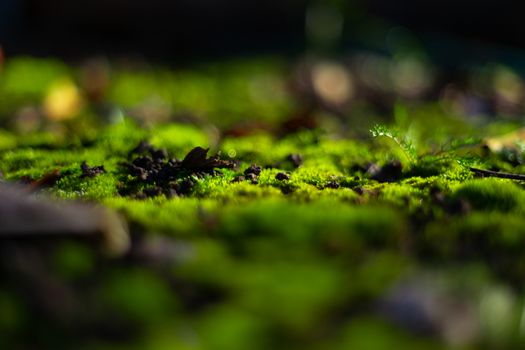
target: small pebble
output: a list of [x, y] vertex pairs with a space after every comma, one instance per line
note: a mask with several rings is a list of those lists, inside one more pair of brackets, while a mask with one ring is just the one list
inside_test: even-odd
[[245, 176], [246, 175], [253, 174], [253, 175], [258, 176], [260, 175], [262, 169], [260, 166], [253, 164], [248, 168], [244, 171]]
[[85, 160], [80, 166], [82, 173], [82, 177], [94, 177], [101, 174], [105, 173], [104, 165], [91, 167], [89, 167]]
[[258, 176], [256, 174], [252, 173], [249, 173], [245, 175], [245, 179], [248, 180], [250, 180], [252, 184], [258, 184]]
[[325, 188], [337, 189], [341, 186], [340, 185], [337, 181], [333, 180], [331, 181], [329, 181], [325, 186]]
[[280, 172], [276, 174], [275, 178], [280, 181], [288, 180], [290, 179], [290, 175], [287, 174], [283, 172]]

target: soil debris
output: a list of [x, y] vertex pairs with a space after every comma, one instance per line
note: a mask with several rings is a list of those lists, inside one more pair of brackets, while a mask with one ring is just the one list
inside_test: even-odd
[[336, 189], [340, 188], [340, 186], [339, 182], [335, 181], [336, 180], [332, 180], [330, 181], [326, 184], [324, 188], [327, 188]]
[[86, 161], [83, 161], [80, 167], [82, 171], [81, 179], [82, 178], [90, 177], [94, 177], [101, 174], [106, 173], [106, 172], [103, 165], [91, 167], [88, 165]]
[[[202, 177], [208, 175], [221, 177], [222, 173], [215, 169], [222, 168], [233, 168], [235, 164], [230, 161], [220, 159], [218, 155], [207, 157], [208, 150], [201, 147], [195, 147], [185, 156], [183, 160], [171, 159], [165, 150], [156, 149], [145, 141], [142, 141], [128, 154], [137, 156], [125, 165], [128, 171], [135, 179], [129, 186], [121, 188], [119, 192], [122, 195], [130, 195], [140, 199], [145, 198], [158, 196], [163, 194], [169, 197], [180, 195], [186, 195], [190, 194], [195, 184], [189, 177]], [[129, 187], [139, 187], [140, 184], [149, 186], [141, 191], [134, 191]]]
[[225, 160], [221, 160], [218, 155], [207, 158], [207, 154], [210, 149], [205, 149], [201, 147], [194, 147], [185, 157], [180, 164], [180, 167], [183, 169], [194, 172], [200, 172], [212, 174], [215, 168], [233, 168], [235, 164], [233, 162]]
[[275, 178], [280, 181], [290, 180], [288, 179], [290, 179], [290, 175], [287, 174], [283, 172], [280, 172], [276, 174]]
[[249, 181], [253, 184], [258, 184], [258, 178], [262, 170], [262, 168], [255, 164], [253, 164], [244, 171], [244, 178]]
[[193, 181], [188, 178], [187, 178], [176, 184], [175, 189], [178, 194], [186, 195], [190, 194], [195, 184]]
[[244, 172], [245, 175], [254, 174], [255, 176], [259, 176], [262, 170], [263, 169], [259, 166], [255, 164], [252, 164], [251, 166], [247, 168]]
[[258, 184], [258, 176], [253, 173], [248, 173], [250, 174], [245, 175], [245, 178], [251, 182], [253, 184]]

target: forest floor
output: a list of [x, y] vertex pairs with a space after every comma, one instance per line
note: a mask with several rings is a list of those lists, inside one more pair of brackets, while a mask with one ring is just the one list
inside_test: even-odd
[[[0, 343], [4, 348], [174, 349], [282, 349], [487, 348], [518, 347], [524, 343], [525, 195], [522, 180], [497, 178], [503, 173], [524, 174], [522, 134], [516, 121], [497, 119], [481, 121], [447, 112], [438, 103], [395, 103], [392, 119], [383, 119], [363, 108], [352, 119], [318, 112], [282, 120], [274, 115], [289, 115], [295, 106], [274, 90], [280, 76], [277, 69], [268, 71], [264, 63], [211, 67], [209, 75], [189, 71], [171, 75], [165, 72], [115, 73], [103, 103], [94, 95], [98, 90], [71, 77], [83, 75], [53, 61], [19, 59], [7, 63], [0, 87], [0, 111], [6, 116], [0, 136], [0, 218], [7, 223], [0, 231], [0, 311]], [[154, 120], [169, 107], [174, 118]], [[191, 107], [205, 116], [207, 120], [185, 113]], [[94, 65], [89, 76], [100, 74], [104, 67]], [[266, 96], [260, 101], [250, 89]]]

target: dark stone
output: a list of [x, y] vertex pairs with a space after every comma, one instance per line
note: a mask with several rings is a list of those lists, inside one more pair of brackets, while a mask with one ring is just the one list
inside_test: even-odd
[[185, 179], [179, 183], [179, 186], [178, 193], [185, 195], [186, 195], [190, 194], [195, 184], [194, 182], [189, 179]]
[[333, 180], [331, 181], [329, 181], [325, 186], [325, 188], [337, 189], [341, 186], [340, 185], [337, 181]]
[[91, 167], [90, 168], [86, 162], [84, 160], [80, 166], [82, 173], [81, 177], [94, 177], [98, 175], [102, 174], [106, 172], [103, 165]]
[[253, 164], [245, 170], [244, 173], [246, 175], [252, 174], [256, 176], [259, 176], [262, 170], [262, 169], [260, 166]]
[[256, 174], [252, 173], [249, 173], [245, 175], [246, 180], [248, 180], [253, 184], [258, 184], [258, 176]]
[[280, 172], [276, 174], [275, 178], [280, 181], [288, 180], [290, 179], [290, 175], [287, 174], [283, 172]]
[[168, 156], [166, 151], [164, 150], [152, 150], [150, 153], [153, 159], [156, 160], [163, 160], [167, 158]]

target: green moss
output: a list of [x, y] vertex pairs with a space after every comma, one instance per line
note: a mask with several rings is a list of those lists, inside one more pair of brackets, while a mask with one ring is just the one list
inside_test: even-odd
[[[266, 338], [268, 326], [264, 319], [256, 316], [248, 310], [232, 305], [225, 305], [208, 310], [197, 325], [197, 332], [203, 342], [202, 349], [233, 350], [244, 350], [246, 345], [251, 343], [250, 348], [255, 350], [260, 349], [266, 349], [271, 345], [271, 341]], [[253, 344], [252, 339], [259, 339], [262, 340]]]
[[57, 247], [54, 257], [54, 264], [56, 269], [60, 274], [60, 275], [69, 280], [76, 280], [87, 277], [93, 272], [96, 258], [92, 251], [86, 247], [82, 245], [71, 243], [66, 243]]
[[397, 329], [383, 320], [376, 318], [361, 318], [363, 317], [351, 321], [346, 324], [340, 338], [335, 342], [333, 349], [350, 349], [379, 350], [393, 346], [397, 348], [410, 349], [445, 349], [445, 346], [441, 346], [423, 338], [413, 337], [406, 333]]
[[525, 210], [525, 194], [521, 188], [508, 180], [486, 179], [468, 181], [457, 189], [454, 197], [466, 199], [475, 209], [484, 210], [493, 210], [505, 212], [513, 211], [522, 212]]
[[497, 212], [491, 212], [489, 213], [473, 213], [465, 217], [454, 219], [446, 223], [440, 222], [435, 223], [428, 226], [426, 234], [428, 243], [441, 249], [445, 253], [457, 252], [463, 249], [472, 249], [473, 254], [483, 254], [483, 250], [507, 254], [521, 254], [521, 247], [525, 242], [525, 219], [515, 215]]
[[147, 231], [168, 233], [177, 236], [199, 235], [204, 229], [201, 225], [201, 221], [199, 213], [209, 207], [213, 208], [217, 205], [211, 201], [203, 202], [196, 199], [177, 199], [167, 200], [164, 198], [160, 198], [142, 201], [116, 197], [104, 200], [105, 204], [121, 211], [133, 222], [149, 229]]
[[[236, 304], [252, 313], [260, 315], [264, 318], [273, 319], [283, 326], [297, 331], [309, 329], [321, 315], [325, 308], [338, 304], [341, 296], [340, 289], [343, 285], [344, 275], [339, 271], [320, 261], [313, 264], [282, 262], [261, 262], [250, 264], [245, 264], [237, 271], [237, 277], [233, 282], [236, 298]], [[276, 307], [267, 308], [268, 303]]]
[[[293, 102], [282, 87], [285, 78], [281, 63], [241, 62], [204, 65], [189, 71], [172, 71], [162, 67], [139, 71], [117, 69], [104, 101], [115, 105], [115, 115], [127, 111], [131, 117], [118, 117], [105, 127], [93, 106], [75, 120], [43, 127], [33, 133], [19, 134], [14, 131], [0, 131], [0, 169], [8, 182], [27, 177], [37, 180], [58, 169], [61, 178], [43, 191], [59, 198], [96, 201], [117, 211], [130, 223], [132, 247], [126, 256], [109, 259], [82, 242], [53, 240], [50, 245], [36, 246], [27, 259], [0, 265], [4, 278], [0, 291], [0, 327], [8, 349], [14, 336], [42, 340], [52, 348], [73, 348], [85, 340], [86, 348], [189, 349], [246, 349], [439, 348], [446, 342], [438, 323], [434, 338], [421, 336], [399, 324], [390, 324], [380, 317], [383, 297], [406, 279], [434, 270], [445, 276], [442, 283], [473, 294], [466, 308], [477, 310], [478, 296], [502, 285], [517, 311], [523, 292], [525, 228], [525, 199], [522, 184], [506, 180], [475, 179], [467, 165], [525, 173], [521, 151], [487, 153], [479, 144], [485, 130], [510, 130], [508, 124], [476, 129], [460, 119], [443, 114], [436, 105], [395, 108], [398, 136], [412, 142], [417, 152], [408, 158], [395, 142], [374, 139], [359, 133], [374, 116], [350, 110], [347, 123], [315, 113], [322, 125], [333, 124], [331, 130], [352, 129], [339, 133], [310, 129], [284, 136], [280, 133], [282, 122], [292, 114]], [[139, 200], [121, 190], [128, 186], [141, 190], [154, 188], [156, 184], [137, 180], [128, 172], [129, 153], [142, 139], [168, 151], [173, 158], [182, 159], [191, 148], [199, 146], [219, 152], [222, 159], [235, 161], [236, 167], [211, 174], [195, 173], [189, 177], [194, 186], [168, 199], [164, 194]], [[55, 78], [76, 73], [56, 62], [23, 60], [6, 64], [6, 75], [0, 77], [0, 115], [13, 115], [25, 105], [38, 105]], [[372, 180], [368, 165], [380, 167], [395, 159], [402, 159], [403, 173], [387, 182]], [[180, 122], [161, 123], [141, 120], [151, 106]], [[93, 177], [82, 176], [81, 162], [94, 166], [104, 165], [106, 172]], [[252, 163], [263, 167], [256, 181], [238, 179]], [[33, 309], [42, 300], [53, 302], [58, 294], [67, 296], [47, 315], [46, 306]], [[453, 279], [473, 278], [481, 281], [465, 291]], [[298, 166], [286, 158], [299, 153], [305, 162]], [[5, 249], [6, 261], [24, 248]], [[453, 293], [444, 298], [452, 304], [463, 301]], [[481, 313], [475, 321], [485, 325], [491, 317]], [[29, 86], [26, 77], [35, 74], [35, 86]], [[291, 178], [278, 181], [277, 173], [284, 172]], [[517, 337], [517, 330], [504, 334], [512, 340]], [[73, 337], [64, 332], [64, 325], [75, 331]], [[262, 121], [253, 131], [250, 120]], [[32, 298], [32, 289], [37, 290], [40, 298]], [[497, 303], [483, 310], [497, 310]], [[234, 137], [236, 131], [250, 135]], [[401, 305], [412, 312], [413, 305]], [[475, 274], [483, 270], [483, 279]]]
[[208, 135], [201, 130], [193, 126], [178, 124], [173, 124], [165, 127], [165, 125], [153, 128], [150, 133], [153, 136], [149, 139], [152, 145], [159, 148], [165, 148], [171, 153], [180, 157], [186, 154], [190, 150], [197, 145], [205, 148], [209, 148], [209, 140]]
[[242, 208], [233, 208], [224, 212], [220, 231], [225, 236], [235, 238], [265, 236], [270, 235], [276, 239], [297, 242], [313, 243], [317, 240], [323, 241], [340, 240], [341, 246], [351, 248], [355, 243], [357, 247], [365, 242], [373, 244], [383, 244], [397, 241], [404, 230], [404, 220], [393, 211], [386, 208], [365, 208], [341, 204], [331, 199], [307, 205], [279, 200], [271, 200], [261, 201], [247, 205]]
[[116, 195], [118, 182], [116, 178], [113, 174], [103, 174], [93, 178], [80, 178], [80, 173], [77, 178], [69, 176], [61, 178], [55, 186], [55, 192], [59, 197], [64, 198], [73, 199], [102, 200], [106, 198], [110, 198]]
[[103, 152], [104, 152], [112, 157], [119, 156], [127, 156], [128, 152], [136, 146], [141, 141], [147, 138], [148, 134], [147, 130], [139, 127], [135, 123], [125, 118], [124, 120], [108, 127], [102, 130], [96, 139], [96, 146]]
[[158, 322], [169, 316], [176, 306], [174, 299], [165, 282], [161, 279], [147, 272], [136, 269], [127, 269], [121, 271], [117, 274], [105, 276], [105, 283], [101, 285], [99, 298], [100, 306], [106, 309], [100, 310], [110, 318], [120, 317], [124, 317], [127, 322], [142, 324], [149, 324]]
[[0, 130], [0, 150], [12, 149], [16, 147], [17, 142], [16, 137], [15, 135], [9, 132], [4, 130]]

